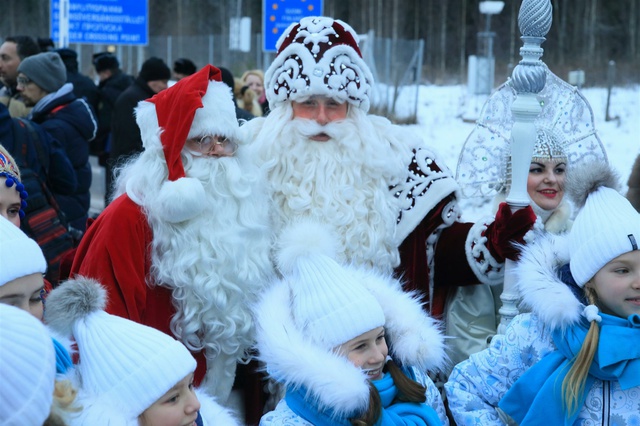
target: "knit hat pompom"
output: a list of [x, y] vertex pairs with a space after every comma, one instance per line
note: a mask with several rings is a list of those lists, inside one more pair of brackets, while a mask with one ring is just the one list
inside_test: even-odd
[[292, 294], [292, 316], [298, 328], [323, 348], [330, 350], [362, 334], [384, 325], [385, 321], [384, 314], [379, 303], [359, 280], [359, 275], [354, 273], [354, 269], [339, 264], [331, 255], [335, 254], [332, 243], [334, 238], [333, 233], [320, 224], [309, 221], [295, 224], [283, 232], [279, 244], [278, 263]]
[[568, 170], [565, 182], [565, 190], [567, 194], [574, 202], [577, 208], [582, 208], [585, 204], [588, 196], [601, 187], [607, 187], [619, 191], [620, 189], [619, 178], [617, 174], [606, 162], [598, 161], [592, 161], [580, 167], [571, 168]]
[[77, 285], [69, 286], [67, 291], [63, 293], [59, 292], [52, 292], [47, 299], [46, 320], [50, 327], [65, 337], [73, 334], [73, 327], [76, 322], [80, 321], [92, 313], [105, 309], [107, 302], [107, 294], [103, 287], [94, 279], [82, 277], [76, 278]]
[[277, 262], [279, 268], [283, 275], [287, 275], [291, 273], [296, 266], [296, 262], [299, 258], [316, 255], [322, 255], [335, 259], [336, 251], [335, 241], [331, 237], [331, 232], [326, 225], [311, 221], [306, 221], [302, 220], [292, 225], [284, 230], [281, 235], [278, 243]]

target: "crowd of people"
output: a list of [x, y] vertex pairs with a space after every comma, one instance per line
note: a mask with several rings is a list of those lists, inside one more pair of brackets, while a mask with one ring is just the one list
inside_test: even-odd
[[[253, 69], [236, 79], [229, 69], [179, 58], [171, 69], [160, 57], [147, 58], [135, 78], [122, 73], [117, 56], [107, 52], [93, 55], [98, 87], [80, 83], [75, 52], [67, 48], [42, 52], [30, 37], [7, 37], [0, 48], [0, 77], [4, 85], [0, 106], [0, 419], [2, 425], [313, 425], [552, 425], [634, 424], [640, 421], [640, 215], [620, 192], [618, 179], [601, 150], [580, 156], [574, 143], [551, 126], [538, 125], [527, 185], [531, 206], [513, 210], [504, 200], [512, 182], [508, 138], [485, 167], [493, 167], [496, 215], [475, 223], [462, 223], [459, 202], [464, 186], [478, 184], [480, 170], [456, 178], [419, 133], [369, 113], [374, 78], [360, 51], [357, 33], [345, 22], [327, 17], [308, 17], [289, 27], [278, 41], [276, 57], [265, 72]], [[32, 169], [50, 189], [76, 243], [57, 260], [63, 266], [53, 283], [42, 275], [51, 268], [50, 249], [20, 229], [31, 211], [26, 179]], [[496, 319], [506, 260], [511, 259], [522, 312], [499, 334]], [[88, 218], [89, 155], [96, 155], [107, 169], [106, 207], [96, 218]], [[474, 151], [484, 138], [470, 138], [463, 149]], [[509, 131], [513, 123], [499, 117]]]

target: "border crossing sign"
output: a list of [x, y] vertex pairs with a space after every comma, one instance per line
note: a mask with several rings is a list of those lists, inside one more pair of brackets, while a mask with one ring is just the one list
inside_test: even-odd
[[308, 16], [321, 16], [323, 9], [323, 0], [263, 0], [263, 51], [268, 52], [275, 52], [278, 39], [291, 23], [297, 22], [302, 18]]
[[[68, 27], [70, 43], [128, 45], [148, 45], [148, 0], [69, 0], [69, 22]], [[60, 0], [51, 0], [50, 4], [51, 10], [51, 38], [55, 40], [59, 39], [60, 25]]]

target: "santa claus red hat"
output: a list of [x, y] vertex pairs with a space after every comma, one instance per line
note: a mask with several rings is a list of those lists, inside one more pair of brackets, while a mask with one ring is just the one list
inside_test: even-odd
[[220, 69], [208, 64], [198, 72], [180, 80], [173, 86], [138, 104], [135, 112], [145, 151], [162, 151], [167, 165], [167, 180], [160, 189], [157, 211], [163, 219], [173, 223], [185, 221], [201, 213], [204, 188], [197, 179], [186, 177], [181, 154], [187, 139], [210, 135], [225, 136], [233, 140], [237, 138], [238, 124], [235, 112], [235, 106], [230, 88], [222, 82]]
[[354, 30], [345, 22], [327, 17], [307, 17], [291, 25], [282, 35], [277, 43], [277, 56], [265, 74], [266, 95], [272, 109], [288, 100], [300, 101], [314, 95], [328, 96], [341, 102], [348, 102], [367, 112], [370, 105], [370, 95], [373, 79], [370, 69], [364, 61], [358, 45], [359, 39]]

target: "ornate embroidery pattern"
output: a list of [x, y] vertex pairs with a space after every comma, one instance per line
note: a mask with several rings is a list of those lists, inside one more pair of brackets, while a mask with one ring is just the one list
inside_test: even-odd
[[397, 224], [401, 222], [403, 214], [413, 209], [419, 201], [419, 198], [425, 195], [433, 183], [441, 179], [451, 178], [449, 174], [437, 165], [431, 153], [426, 150], [420, 149], [414, 149], [412, 161], [409, 166], [409, 172], [406, 181], [402, 184], [391, 187], [390, 190], [400, 203], [400, 209], [397, 220]]

